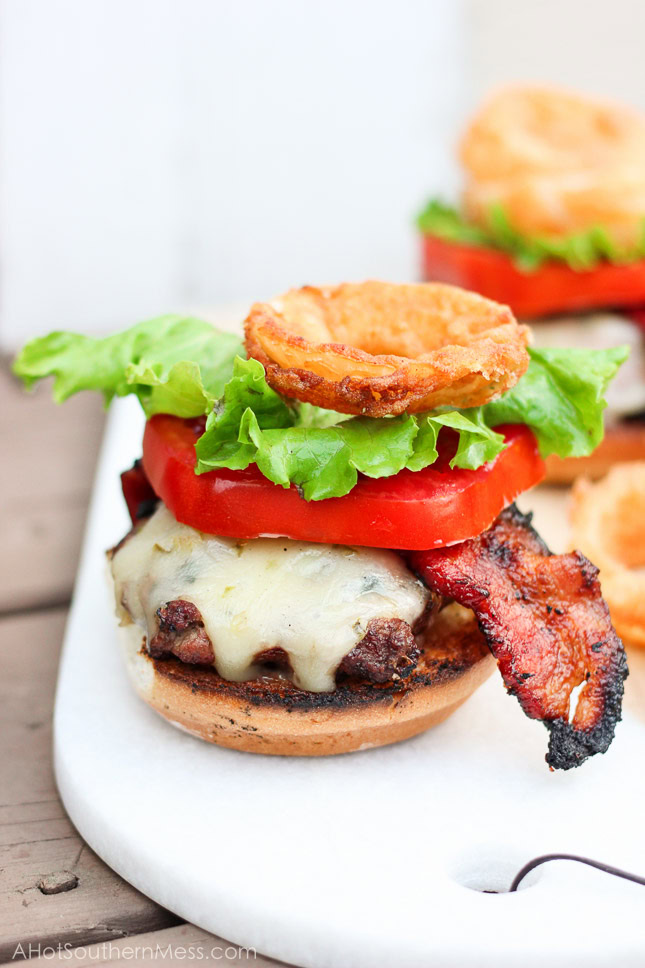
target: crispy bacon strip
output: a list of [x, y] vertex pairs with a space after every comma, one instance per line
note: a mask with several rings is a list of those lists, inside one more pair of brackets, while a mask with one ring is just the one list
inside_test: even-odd
[[[612, 741], [616, 723], [620, 720], [624, 678], [628, 675], [624, 648], [613, 627], [597, 578], [597, 568], [579, 552], [553, 556], [530, 524], [532, 516], [524, 516], [513, 505], [502, 512], [490, 529], [474, 539], [449, 547], [411, 554], [410, 565], [430, 588], [473, 610], [509, 692], [517, 697], [527, 717], [541, 719], [551, 734], [546, 761], [552, 768], [567, 769], [581, 765], [588, 756], [606, 751]], [[583, 683], [573, 718], [569, 723], [571, 691]]]

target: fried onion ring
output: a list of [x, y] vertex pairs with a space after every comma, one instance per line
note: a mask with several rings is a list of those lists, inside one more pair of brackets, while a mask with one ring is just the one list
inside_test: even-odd
[[264, 364], [268, 383], [283, 395], [343, 413], [362, 414], [378, 417], [393, 414], [421, 412], [445, 405], [463, 408], [484, 404], [512, 387], [527, 369], [527, 328], [518, 324], [509, 308], [459, 288], [441, 284], [394, 284], [372, 281], [324, 288], [308, 286], [290, 291], [270, 303], [254, 304], [245, 323], [245, 343], [248, 355]]
[[584, 553], [592, 558], [599, 568], [603, 594], [608, 603], [613, 621], [618, 633], [627, 643], [645, 647], [645, 460], [615, 465], [602, 480], [594, 484], [585, 478], [579, 479], [574, 486], [571, 512], [574, 542]]
[[467, 175], [463, 207], [471, 219], [484, 225], [492, 204], [502, 205], [513, 227], [527, 235], [562, 236], [601, 226], [619, 243], [629, 247], [642, 241], [642, 221], [645, 216], [645, 117], [625, 107], [550, 88], [514, 87], [501, 90], [486, 103], [464, 133], [460, 148], [461, 160]]

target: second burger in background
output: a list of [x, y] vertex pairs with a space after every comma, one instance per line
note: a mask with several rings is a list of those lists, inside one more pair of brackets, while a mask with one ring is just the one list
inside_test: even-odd
[[417, 219], [422, 232], [424, 277], [464, 286], [510, 306], [520, 319], [531, 319], [537, 346], [581, 346], [602, 349], [623, 343], [631, 347], [630, 359], [608, 396], [607, 434], [593, 456], [577, 462], [551, 457], [547, 465], [549, 480], [567, 483], [581, 472], [598, 478], [615, 462], [645, 458], [645, 337], [642, 309], [645, 304], [645, 117], [626, 107], [551, 88], [517, 86], [502, 90], [485, 102], [464, 132], [459, 149], [465, 182], [460, 209], [432, 199]]

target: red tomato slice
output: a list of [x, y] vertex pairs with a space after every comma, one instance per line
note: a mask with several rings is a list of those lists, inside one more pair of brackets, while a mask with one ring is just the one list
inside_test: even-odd
[[645, 301], [645, 260], [622, 265], [603, 263], [591, 270], [577, 271], [562, 263], [549, 261], [533, 272], [524, 272], [518, 269], [508, 254], [491, 248], [471, 246], [449, 242], [430, 235], [423, 235], [423, 270], [425, 280], [446, 282], [472, 290], [486, 297], [508, 305], [520, 319], [530, 319], [557, 313], [642, 305]]
[[120, 474], [123, 495], [133, 524], [152, 511], [157, 501], [157, 497], [148, 480], [143, 469], [141, 461], [137, 459], [132, 467]]
[[418, 473], [405, 470], [390, 478], [372, 479], [361, 476], [355, 488], [344, 497], [306, 503], [294, 486], [286, 489], [267, 480], [254, 465], [243, 471], [220, 469], [196, 476], [194, 445], [204, 426], [192, 421], [159, 414], [147, 421], [143, 444], [143, 467], [155, 491], [179, 521], [207, 533], [246, 539], [264, 536], [286, 537], [306, 541], [415, 550], [423, 550], [465, 540], [486, 530], [503, 508], [544, 476], [544, 468], [533, 433], [525, 426], [502, 426], [508, 445], [496, 460], [475, 471], [449, 469], [448, 462], [454, 450], [454, 436], [445, 435], [438, 462]]

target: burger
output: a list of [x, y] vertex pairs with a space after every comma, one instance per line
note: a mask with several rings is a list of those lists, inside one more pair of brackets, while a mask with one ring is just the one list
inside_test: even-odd
[[591, 563], [579, 552], [554, 556], [513, 501], [544, 476], [544, 457], [588, 455], [601, 440], [604, 393], [628, 351], [529, 347], [529, 332], [504, 305], [444, 284], [400, 285], [368, 282], [320, 288], [307, 286], [250, 308], [243, 342], [199, 319], [172, 315], [145, 322], [103, 340], [60, 331], [28, 343], [13, 366], [26, 385], [51, 375], [57, 402], [88, 388], [111, 398], [134, 393], [147, 414], [141, 459], [121, 477], [133, 528], [108, 554], [128, 671], [139, 695], [171, 723], [208, 741], [243, 751], [291, 755], [320, 755], [365, 749], [405, 739], [444, 720], [498, 667], [506, 687], [529, 717], [543, 721], [550, 734], [547, 764], [566, 770], [609, 748], [620, 713], [626, 662]]
[[616, 461], [645, 459], [645, 142], [645, 117], [625, 107], [551, 88], [513, 87], [501, 90], [484, 103], [463, 134], [459, 153], [465, 179], [459, 208], [432, 198], [417, 218], [422, 233], [424, 278], [464, 286], [510, 306], [519, 318], [532, 321], [537, 346], [572, 345], [603, 348], [626, 342], [632, 348], [630, 361], [608, 396], [607, 435], [594, 454], [579, 462], [553, 457], [546, 463], [549, 479], [567, 484], [580, 472], [598, 478]]

